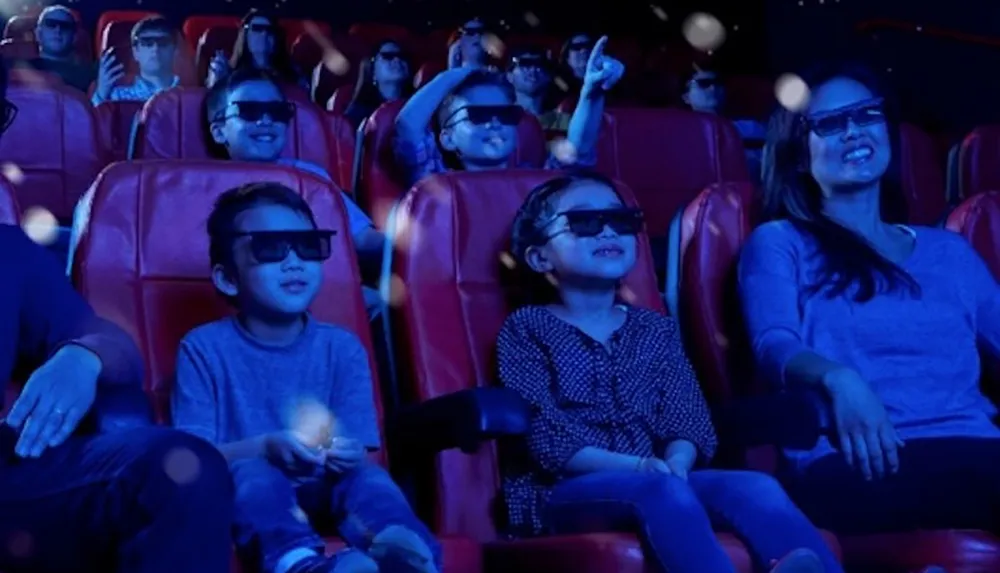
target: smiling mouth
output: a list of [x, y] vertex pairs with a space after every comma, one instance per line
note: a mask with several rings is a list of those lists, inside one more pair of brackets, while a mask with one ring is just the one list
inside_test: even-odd
[[620, 256], [624, 254], [624, 250], [622, 248], [615, 246], [608, 246], [606, 247], [602, 247], [594, 251], [593, 255], [600, 257], [616, 257]]
[[870, 146], [864, 145], [845, 152], [842, 157], [842, 161], [850, 163], [858, 163], [866, 161], [874, 155], [874, 149]]

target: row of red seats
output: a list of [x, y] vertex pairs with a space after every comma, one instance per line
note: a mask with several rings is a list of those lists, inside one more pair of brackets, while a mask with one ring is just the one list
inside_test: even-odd
[[[122, 102], [103, 104], [94, 109], [79, 92], [59, 85], [25, 84], [21, 74], [13, 74], [8, 97], [19, 109], [19, 116], [0, 143], [0, 161], [15, 164], [24, 178], [15, 182], [21, 204], [46, 208], [62, 219], [70, 216], [80, 195], [108, 163], [124, 159], [131, 143], [136, 159], [204, 159], [212, 157], [205, 135], [202, 88], [178, 88], [159, 94], [145, 104]], [[650, 232], [655, 236], [665, 236], [676, 213], [707, 184], [749, 181], [741, 140], [725, 119], [674, 109], [618, 108], [607, 112], [598, 145], [598, 170], [629, 184], [647, 209]], [[298, 106], [297, 118], [292, 122], [285, 155], [315, 163], [328, 171], [339, 186], [354, 193], [359, 203], [382, 225], [391, 207], [406, 191], [395, 176], [389, 141], [400, 102], [385, 104], [371, 116], [358, 136], [343, 117], [319, 109], [304, 95], [293, 92], [288, 95]], [[932, 138], [914, 126], [902, 127], [902, 172], [913, 224], [932, 224], [939, 220], [946, 208], [943, 170]], [[1000, 129], [982, 128], [966, 141], [962, 168], [987, 183], [1000, 179], [1000, 169], [982, 149], [1000, 145]], [[513, 164], [540, 164], [546, 153], [546, 135], [534, 118], [526, 115], [519, 128], [519, 143]], [[970, 179], [966, 194], [982, 190]], [[140, 112], [139, 129], [133, 134], [133, 117]]]
[[[345, 228], [344, 207], [334, 187], [308, 174], [280, 167], [197, 161], [182, 162], [161, 160], [123, 163], [109, 167], [93, 185], [90, 216], [73, 264], [74, 283], [100, 314], [119, 324], [138, 341], [147, 361], [147, 385], [160, 421], [165, 422], [173, 363], [179, 340], [190, 328], [230, 312], [210, 284], [204, 220], [218, 194], [230, 187], [255, 180], [276, 180], [300, 191], [315, 209], [320, 226]], [[497, 255], [505, 250], [513, 215], [531, 188], [552, 175], [545, 172], [519, 170], [502, 173], [453, 173], [426, 179], [405, 195], [393, 230], [391, 318], [400, 393], [424, 405], [487, 387], [493, 376], [492, 356], [495, 337], [509, 309]], [[496, 571], [638, 573], [646, 570], [637, 537], [623, 533], [597, 533], [512, 541], [500, 540], [494, 527], [493, 506], [499, 488], [497, 449], [488, 441], [465, 452], [449, 449], [438, 453], [421, 500], [426, 517], [444, 540], [447, 572]], [[735, 183], [710, 186], [685, 208], [681, 319], [693, 360], [710, 401], [720, 404], [756, 390], [741, 386], [749, 354], [740, 344], [741, 320], [727, 300], [731, 272], [741, 245], [754, 225], [752, 185]], [[924, 532], [840, 538], [846, 566], [909, 573], [933, 563], [959, 573], [988, 573], [1000, 569], [1000, 541], [990, 533], [969, 531]], [[324, 286], [312, 310], [320, 319], [348, 326], [370, 347], [371, 339], [362, 303], [352, 247], [345, 234], [337, 234], [331, 263], [324, 266]], [[1000, 270], [995, 228], [1000, 220], [1000, 194], [978, 195], [953, 213], [948, 225], [974, 242], [996, 273]], [[663, 311], [646, 238], [642, 238], [638, 266], [626, 281], [631, 303]], [[739, 571], [752, 571], [745, 547], [730, 535], [719, 536]], [[0, 221], [16, 223], [18, 210], [8, 187], [0, 184]], [[623, 185], [625, 199], [635, 202], [633, 194]], [[773, 470], [770, 466], [750, 463], [759, 470]]]

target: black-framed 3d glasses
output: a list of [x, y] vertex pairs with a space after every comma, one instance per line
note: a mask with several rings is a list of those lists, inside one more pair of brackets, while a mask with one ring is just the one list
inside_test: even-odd
[[460, 122], [454, 119], [460, 112], [465, 111], [467, 121], [477, 125], [486, 125], [495, 120], [503, 125], [513, 126], [518, 125], [522, 118], [524, 111], [522, 107], [512, 104], [510, 105], [472, 105], [462, 106], [454, 110], [442, 125], [444, 127], [452, 127]]
[[304, 231], [257, 231], [234, 233], [231, 238], [250, 237], [249, 246], [252, 258], [258, 263], [265, 264], [283, 262], [293, 250], [299, 259], [304, 261], [317, 262], [327, 260], [331, 255], [332, 238], [337, 233], [332, 230], [306, 230]]
[[217, 122], [235, 117], [247, 122], [256, 123], [267, 117], [273, 122], [287, 124], [295, 117], [295, 104], [285, 101], [236, 101], [230, 103], [234, 109], [233, 113], [226, 113], [217, 117]]
[[[637, 208], [622, 207], [611, 209], [600, 209], [570, 210], [557, 213], [547, 222], [542, 227], [541, 241], [546, 241], [562, 233], [567, 232], [581, 238], [595, 237], [601, 234], [606, 227], [611, 229], [620, 236], [636, 235], [642, 231], [644, 218], [641, 210]], [[553, 234], [545, 234], [544, 229], [559, 217], [566, 217], [566, 227]]]
[[817, 114], [804, 118], [810, 130], [822, 137], [836, 135], [847, 131], [850, 123], [859, 126], [865, 126], [877, 124], [885, 121], [884, 98], [875, 98], [858, 103], [849, 107], [831, 112]]

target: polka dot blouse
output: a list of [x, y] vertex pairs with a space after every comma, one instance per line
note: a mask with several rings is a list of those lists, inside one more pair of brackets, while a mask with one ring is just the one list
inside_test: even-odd
[[696, 444], [702, 464], [712, 457], [717, 441], [707, 405], [683, 348], [676, 320], [649, 310], [627, 307], [626, 321], [605, 346], [559, 318], [543, 307], [533, 306], [520, 309], [508, 317], [498, 337], [498, 369], [501, 384], [520, 393], [530, 405], [532, 418], [523, 446], [504, 450], [502, 457], [504, 468], [503, 486], [510, 534], [538, 534], [545, 530], [544, 510], [552, 486], [565, 476], [563, 467], [580, 449], [590, 446], [636, 456], [662, 456], [668, 444], [680, 438]]

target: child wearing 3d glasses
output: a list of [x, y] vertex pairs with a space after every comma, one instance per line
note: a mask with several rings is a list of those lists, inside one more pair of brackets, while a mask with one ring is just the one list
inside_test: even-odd
[[745, 541], [759, 569], [782, 573], [843, 572], [818, 532], [769, 475], [754, 472], [702, 469], [714, 455], [716, 438], [707, 404], [685, 353], [676, 319], [623, 303], [617, 296], [619, 285], [636, 264], [637, 235], [642, 232], [642, 212], [625, 204], [611, 180], [595, 174], [574, 174], [556, 178], [533, 190], [515, 217], [511, 248], [518, 268], [547, 278], [553, 297], [544, 304], [522, 306], [506, 319], [497, 341], [499, 381], [520, 394], [531, 406], [530, 428], [521, 453], [505, 463], [503, 486], [511, 533], [518, 535], [565, 534], [620, 530], [637, 531], [645, 542], [647, 559], [659, 570], [677, 573], [732, 573], [736, 570], [714, 534], [713, 526], [731, 530]]
[[[440, 566], [440, 547], [428, 529], [420, 522], [387, 472], [366, 460], [366, 453], [380, 446], [368, 355], [357, 335], [338, 326], [319, 322], [307, 312], [319, 290], [334, 231], [318, 229], [310, 208], [297, 193], [277, 183], [253, 183], [227, 191], [218, 200], [208, 222], [213, 285], [237, 310], [235, 316], [199, 326], [181, 340], [171, 409], [175, 426], [215, 444], [229, 462], [235, 484], [235, 541], [242, 557], [266, 573], [343, 573], [389, 571], [436, 573]], [[331, 523], [350, 548], [327, 558], [323, 541], [309, 524], [313, 519]]]
[[[411, 96], [396, 118], [393, 145], [394, 158], [408, 187], [425, 177], [454, 168], [472, 171], [507, 168], [517, 143], [517, 127], [525, 110], [516, 103], [514, 89], [503, 75], [476, 67], [455, 67], [442, 72]], [[605, 93], [619, 81], [624, 72], [624, 66], [617, 60], [603, 53], [608, 38], [604, 37], [596, 44], [591, 53], [578, 105], [568, 125], [567, 137], [569, 153], [552, 154], [546, 162], [546, 168], [587, 165], [595, 163], [596, 144], [604, 109]], [[436, 117], [438, 129], [436, 136], [430, 128]]]

